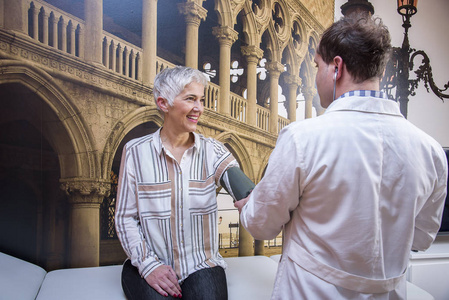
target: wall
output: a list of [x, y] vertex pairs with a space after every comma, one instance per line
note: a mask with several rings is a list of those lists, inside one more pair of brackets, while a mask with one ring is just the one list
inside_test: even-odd
[[[449, 45], [449, 41], [447, 38], [447, 31], [449, 28], [449, 19], [447, 15], [449, 12], [449, 1], [445, 0], [428, 0], [418, 2], [418, 12], [411, 19], [412, 26], [409, 30], [409, 38], [411, 47], [417, 50], [424, 50], [429, 56], [434, 76], [435, 82], [440, 89], [449, 81], [449, 60], [447, 57], [447, 49]], [[408, 120], [435, 138], [442, 146], [449, 147], [449, 98], [443, 103], [433, 92], [427, 93], [423, 83], [420, 82], [416, 95], [409, 98], [408, 115]], [[402, 17], [397, 12], [397, 1], [374, 0], [370, 0], [375, 9], [375, 15], [380, 16], [388, 27], [391, 33], [393, 46], [400, 47], [403, 39]], [[335, 18], [338, 19], [342, 16], [340, 6], [348, 1], [342, 0], [335, 0]], [[420, 65], [422, 57], [418, 56], [415, 60], [416, 67]], [[412, 71], [410, 78], [414, 78], [414, 74]], [[445, 92], [449, 95], [449, 90]]]

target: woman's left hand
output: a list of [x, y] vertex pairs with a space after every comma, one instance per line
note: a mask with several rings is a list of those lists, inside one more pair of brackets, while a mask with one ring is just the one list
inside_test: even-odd
[[181, 292], [181, 288], [178, 282], [176, 274], [171, 267], [166, 265], [163, 265], [156, 268], [153, 272], [148, 275], [145, 279], [150, 286], [163, 296], [167, 296], [168, 294], [175, 298], [179, 297], [180, 298], [182, 297]]

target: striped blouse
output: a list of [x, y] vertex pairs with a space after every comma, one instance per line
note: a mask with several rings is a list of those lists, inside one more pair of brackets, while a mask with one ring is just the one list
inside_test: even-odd
[[220, 185], [220, 178], [227, 169], [239, 165], [230, 152], [216, 140], [194, 133], [194, 145], [185, 152], [181, 161], [177, 162], [172, 154], [162, 145], [159, 128], [157, 132], [131, 141], [126, 144], [123, 151], [120, 170], [115, 217], [117, 234], [126, 253], [143, 278], [147, 276], [161, 264], [169, 265], [173, 268], [181, 283], [190, 274], [200, 269], [217, 266], [227, 267], [218, 250], [218, 230], [216, 188]]

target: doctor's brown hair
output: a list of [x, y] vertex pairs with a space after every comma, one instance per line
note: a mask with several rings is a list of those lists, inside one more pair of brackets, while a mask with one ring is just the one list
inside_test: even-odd
[[329, 27], [323, 34], [317, 50], [317, 52], [327, 64], [330, 64], [336, 56], [340, 56], [345, 64], [348, 71], [357, 83], [376, 77], [381, 79], [387, 62], [391, 53], [391, 38], [388, 29], [379, 18], [369, 17], [365, 14], [363, 15], [342, 18]]

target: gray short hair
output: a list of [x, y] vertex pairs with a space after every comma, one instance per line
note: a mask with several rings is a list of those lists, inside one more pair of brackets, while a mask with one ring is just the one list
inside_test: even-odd
[[206, 87], [207, 83], [207, 79], [205, 75], [201, 72], [199, 70], [188, 67], [182, 66], [175, 66], [177, 67], [165, 69], [156, 75], [154, 82], [153, 90], [154, 98], [157, 106], [157, 98], [161, 97], [167, 100], [169, 105], [173, 107], [174, 98], [181, 93], [188, 84], [195, 82], [201, 84]]

